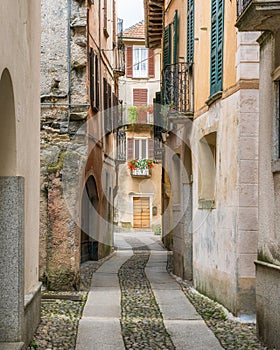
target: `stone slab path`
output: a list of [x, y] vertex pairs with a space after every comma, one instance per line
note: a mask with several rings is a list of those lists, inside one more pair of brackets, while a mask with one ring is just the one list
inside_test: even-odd
[[216, 350], [223, 349], [217, 339], [185, 296], [179, 284], [166, 272], [167, 253], [160, 243], [159, 237], [147, 232], [133, 232], [131, 233], [116, 233], [115, 240], [116, 252], [111, 259], [105, 262], [93, 275], [91, 289], [79, 325], [76, 350], [115, 350], [138, 349], [151, 350], [155, 349], [200, 350]]

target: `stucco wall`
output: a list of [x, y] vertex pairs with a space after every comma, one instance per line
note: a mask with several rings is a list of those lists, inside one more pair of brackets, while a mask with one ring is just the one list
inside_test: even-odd
[[38, 245], [38, 236], [39, 214], [38, 210], [39, 196], [39, 117], [40, 113], [39, 104], [39, 97], [40, 41], [40, 4], [36, 1], [23, 1], [20, 5], [11, 3], [7, 1], [2, 1], [0, 11], [3, 25], [1, 30], [0, 37], [1, 47], [6, 49], [2, 51], [0, 62], [0, 75], [5, 68], [10, 72], [14, 91], [16, 134], [16, 168], [12, 172], [8, 171], [6, 175], [19, 175], [25, 177], [25, 200], [26, 204], [25, 223], [25, 293], [27, 293], [36, 285], [38, 278]]
[[[18, 219], [23, 221], [22, 233], [20, 225], [16, 228], [20, 236], [18, 242], [16, 236], [11, 238], [9, 249], [14, 249], [13, 258], [13, 264], [18, 267], [18, 277], [13, 273], [13, 269], [9, 270], [8, 260], [1, 261], [2, 274], [9, 273], [9, 285], [5, 286], [2, 302], [7, 298], [7, 305], [14, 300], [14, 305], [19, 305], [14, 313], [9, 312], [7, 320], [1, 318], [1, 324], [7, 324], [3, 335], [1, 331], [0, 341], [8, 341], [13, 342], [24, 341], [27, 345], [39, 321], [40, 313], [40, 296], [38, 279], [39, 215], [39, 166], [40, 162], [39, 155], [40, 85], [40, 2], [33, 0], [26, 0], [19, 2], [1, 1], [0, 8], [1, 31], [0, 36], [1, 53], [0, 58], [0, 76], [4, 73], [11, 81], [11, 85], [2, 86], [7, 96], [13, 94], [13, 100], [14, 107], [10, 106], [9, 110], [5, 109], [5, 101], [1, 101], [0, 121], [2, 126], [1, 135], [1, 145], [5, 145], [5, 153], [0, 152], [0, 160], [2, 164], [0, 172], [1, 176], [15, 176], [24, 178], [23, 191], [18, 193], [18, 212], [22, 211], [23, 217]], [[12, 220], [11, 213], [2, 210], [2, 218], [8, 217]], [[8, 118], [12, 118], [9, 126], [6, 122]], [[6, 162], [5, 158], [11, 158], [13, 162]], [[15, 192], [11, 192], [10, 203]], [[15, 228], [16, 220], [10, 225]], [[25, 260], [22, 265], [22, 256]], [[9, 338], [4, 336], [10, 333]]]

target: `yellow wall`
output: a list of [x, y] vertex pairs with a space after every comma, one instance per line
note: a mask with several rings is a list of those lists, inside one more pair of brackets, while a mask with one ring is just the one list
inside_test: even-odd
[[[211, 29], [211, 1], [199, 0], [195, 0], [194, 39], [194, 111], [195, 113], [204, 107], [207, 107], [205, 102], [207, 101], [210, 95], [210, 51]], [[223, 74], [223, 91], [235, 85], [236, 81], [236, 68], [235, 64], [237, 44], [237, 31], [235, 27], [236, 15], [236, 0], [224, 1], [224, 61], [223, 65], [224, 69]], [[187, 12], [187, 4], [186, 0], [172, 0], [166, 2], [165, 27], [173, 21], [175, 10], [178, 9], [180, 30], [178, 48], [180, 57], [185, 57], [181, 61], [186, 61], [186, 36], [187, 30], [186, 26]]]

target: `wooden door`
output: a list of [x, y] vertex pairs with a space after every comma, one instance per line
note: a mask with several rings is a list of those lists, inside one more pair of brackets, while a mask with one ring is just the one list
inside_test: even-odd
[[148, 197], [134, 197], [133, 200], [133, 216], [134, 228], [149, 228], [150, 226], [150, 198]]

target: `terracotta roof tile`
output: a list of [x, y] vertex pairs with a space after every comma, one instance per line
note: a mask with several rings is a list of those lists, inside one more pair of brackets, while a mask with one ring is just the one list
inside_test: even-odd
[[126, 29], [123, 33], [123, 37], [132, 38], [139, 38], [144, 39], [145, 37], [144, 25], [144, 21], [142, 21]]

